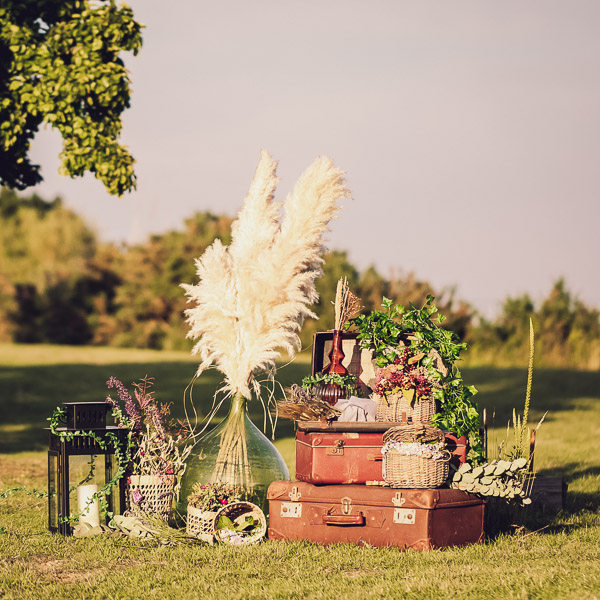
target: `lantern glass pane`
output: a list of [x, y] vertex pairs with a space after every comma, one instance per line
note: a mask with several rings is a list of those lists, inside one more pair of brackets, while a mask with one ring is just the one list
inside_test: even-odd
[[58, 515], [59, 511], [58, 504], [58, 455], [54, 454], [48, 454], [48, 483], [49, 505], [49, 527], [53, 529], [58, 529]]
[[[125, 506], [121, 506], [120, 482], [112, 487], [109, 502], [110, 510], [115, 514], [122, 514], [125, 510]], [[114, 455], [110, 455], [106, 458], [109, 462], [109, 470], [107, 473], [107, 478], [111, 478], [116, 475], [119, 467], [119, 463]]]
[[105, 485], [105, 455], [70, 455], [69, 460], [69, 506], [71, 514], [76, 514], [83, 510], [85, 511], [83, 515], [79, 517], [79, 523], [85, 521], [92, 525], [96, 525], [99, 503], [98, 499], [91, 500], [91, 496]]

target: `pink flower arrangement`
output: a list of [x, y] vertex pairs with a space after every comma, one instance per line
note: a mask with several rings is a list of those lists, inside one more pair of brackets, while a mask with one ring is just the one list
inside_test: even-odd
[[412, 352], [407, 346], [401, 350], [401, 354], [397, 354], [393, 362], [385, 367], [376, 369], [376, 382], [373, 390], [378, 396], [384, 396], [414, 389], [415, 394], [418, 399], [427, 397], [431, 394], [432, 386], [426, 376], [425, 369], [418, 366], [419, 361], [422, 356], [414, 356]]

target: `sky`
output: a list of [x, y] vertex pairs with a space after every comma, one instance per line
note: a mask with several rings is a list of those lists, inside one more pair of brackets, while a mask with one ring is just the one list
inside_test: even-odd
[[595, 0], [468, 1], [332, 0], [177, 1], [129, 0], [136, 19], [144, 24], [144, 45], [138, 57], [125, 57], [132, 83], [132, 106], [124, 113], [122, 139], [137, 160], [138, 190], [121, 198], [110, 197], [92, 175], [74, 181], [57, 175], [61, 138], [50, 129], [37, 134], [30, 157], [41, 165], [44, 182], [32, 190], [49, 199], [57, 195], [96, 227], [101, 239], [134, 243], [153, 233], [182, 228], [184, 220], [200, 210], [233, 215], [239, 210], [263, 147], [279, 161], [279, 199], [283, 200], [305, 168], [319, 155], [327, 155], [345, 172], [353, 195], [332, 225], [327, 246], [348, 252], [349, 259], [361, 270], [373, 264], [386, 277], [414, 274], [437, 289], [450, 288], [489, 318], [499, 313], [504, 298], [528, 293], [537, 303], [544, 299], [559, 276], [565, 278], [569, 291], [586, 303], [600, 308], [600, 281], [597, 264], [600, 255], [600, 3]]

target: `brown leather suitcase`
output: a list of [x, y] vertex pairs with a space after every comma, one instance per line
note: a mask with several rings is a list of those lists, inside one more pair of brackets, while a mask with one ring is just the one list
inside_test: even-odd
[[472, 494], [447, 488], [431, 489], [398, 489], [360, 485], [340, 485], [318, 486], [303, 482], [277, 481], [271, 484], [267, 493], [269, 504], [269, 539], [306, 540], [322, 544], [349, 543], [382, 547], [391, 546], [407, 549], [425, 550], [478, 543], [484, 541], [484, 501]]
[[[319, 422], [299, 422], [296, 434], [296, 479], [314, 484], [363, 484], [370, 481], [382, 481], [382, 436], [385, 431], [400, 423], [360, 422], [334, 422], [330, 424]], [[446, 444], [453, 457], [452, 461], [458, 467], [466, 459], [466, 438], [457, 438], [450, 434], [446, 434]]]

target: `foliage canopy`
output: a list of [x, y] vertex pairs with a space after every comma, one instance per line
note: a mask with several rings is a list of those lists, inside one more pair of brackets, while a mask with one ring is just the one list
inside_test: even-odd
[[28, 155], [31, 141], [43, 122], [60, 131], [63, 141], [61, 173], [72, 177], [81, 176], [88, 170], [101, 180], [110, 194], [118, 195], [135, 188], [134, 159], [125, 147], [118, 143], [122, 125], [121, 115], [130, 102], [130, 84], [127, 71], [119, 55], [123, 51], [138, 52], [141, 46], [141, 25], [134, 20], [132, 10], [126, 5], [116, 6], [114, 0], [93, 3], [88, 0], [42, 0], [35, 2], [4, 0], [0, 8], [0, 183], [22, 190], [42, 181], [39, 165], [31, 164]]
[[[23, 196], [4, 188], [0, 193], [0, 341], [47, 342], [70, 344], [94, 344], [176, 350], [190, 348], [183, 317], [186, 301], [177, 283], [194, 278], [193, 258], [200, 255], [217, 237], [226, 245], [231, 241], [231, 218], [207, 213], [198, 213], [187, 219], [182, 229], [149, 237], [145, 243], [126, 248], [100, 242], [91, 228], [58, 199], [48, 202], [36, 195]], [[303, 347], [310, 347], [314, 331], [333, 328], [335, 288], [339, 277], [347, 277], [350, 287], [364, 301], [365, 313], [378, 310], [383, 295], [396, 304], [423, 306], [429, 294], [436, 296], [438, 311], [446, 317], [438, 334], [446, 330], [455, 332], [470, 348], [465, 357], [468, 364], [523, 365], [529, 351], [529, 319], [532, 318], [537, 339], [536, 366], [573, 366], [585, 369], [600, 369], [600, 311], [583, 303], [569, 292], [563, 279], [557, 281], [544, 301], [537, 305], [527, 296], [506, 299], [501, 312], [493, 321], [478, 319], [473, 307], [455, 299], [453, 291], [441, 291], [409, 274], [402, 277], [383, 278], [373, 266], [359, 273], [345, 252], [334, 251], [325, 255], [324, 274], [315, 284], [321, 300], [314, 307], [319, 320], [306, 320], [301, 334]]]

